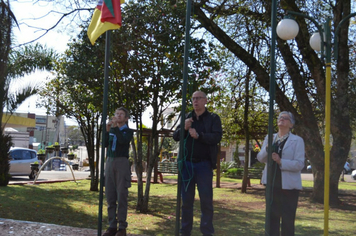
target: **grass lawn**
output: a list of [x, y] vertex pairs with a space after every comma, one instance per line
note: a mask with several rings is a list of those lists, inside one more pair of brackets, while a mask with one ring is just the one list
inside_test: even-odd
[[[98, 212], [99, 192], [89, 192], [89, 180], [83, 180], [79, 183], [69, 182], [34, 185], [12, 185], [0, 188], [0, 218], [40, 222], [71, 226], [96, 229], [98, 224]], [[238, 188], [214, 188], [214, 219], [215, 235], [223, 236], [240, 235], [264, 235], [265, 209], [264, 189], [248, 189], [248, 194], [242, 194]], [[136, 213], [137, 184], [133, 183], [129, 194], [128, 233], [133, 234], [158, 235], [174, 235], [175, 226], [176, 196], [177, 184], [151, 184], [149, 214]], [[331, 208], [329, 212], [329, 235], [353, 235], [355, 231], [356, 197], [356, 183], [340, 182], [340, 189], [347, 190], [347, 194], [339, 195], [344, 204], [336, 208]], [[309, 236], [323, 235], [324, 219], [324, 206], [321, 204], [309, 203], [310, 189], [313, 185], [312, 181], [303, 181], [303, 186], [307, 189], [301, 192], [296, 222], [296, 235]], [[198, 197], [195, 206], [193, 236], [201, 235], [199, 231], [200, 214]], [[103, 230], [107, 227], [107, 219], [106, 206], [104, 197], [103, 218]], [[241, 180], [223, 179], [222, 182], [241, 183]], [[260, 180], [251, 180], [251, 185], [258, 184]]]

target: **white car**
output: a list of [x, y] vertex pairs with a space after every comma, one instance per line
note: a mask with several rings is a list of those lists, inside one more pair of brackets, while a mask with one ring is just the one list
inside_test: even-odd
[[30, 179], [34, 179], [35, 175], [34, 171], [31, 170], [31, 166], [30, 164], [35, 162], [39, 162], [36, 151], [32, 149], [24, 148], [18, 148], [14, 147], [16, 148], [11, 148], [9, 152], [10, 163], [10, 167], [9, 174], [12, 176], [29, 176]]
[[351, 174], [351, 178], [354, 180], [356, 180], [356, 170], [353, 170]]
[[[347, 161], [344, 166], [343, 173], [346, 174], [350, 173], [351, 171], [351, 167], [349, 163]], [[311, 172], [312, 170], [312, 169], [311, 165], [308, 165], [307, 167], [307, 171]]]

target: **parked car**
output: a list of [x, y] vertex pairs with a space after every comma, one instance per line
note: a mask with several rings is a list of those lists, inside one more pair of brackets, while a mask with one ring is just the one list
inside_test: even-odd
[[[344, 175], [345, 174], [351, 173], [352, 170], [350, 165], [347, 161], [344, 166], [343, 173], [344, 171]], [[308, 165], [307, 167], [307, 171], [310, 172], [312, 172], [312, 168], [311, 165]]]
[[351, 178], [354, 180], [356, 180], [356, 170], [353, 170], [351, 174]]
[[10, 170], [9, 172], [11, 176], [29, 176], [30, 180], [35, 178], [35, 172], [31, 170], [31, 166], [30, 164], [35, 162], [39, 162], [36, 151], [32, 149], [24, 148], [20, 148], [14, 147], [16, 148], [11, 148], [9, 152], [10, 162]]

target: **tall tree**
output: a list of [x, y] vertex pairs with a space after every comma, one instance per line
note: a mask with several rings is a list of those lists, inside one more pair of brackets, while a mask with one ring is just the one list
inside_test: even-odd
[[91, 175], [91, 180], [90, 191], [98, 191], [99, 177], [99, 162], [101, 142], [97, 141], [101, 139], [102, 121], [103, 79], [104, 75], [103, 63], [99, 63], [104, 61], [104, 44], [97, 44], [94, 47], [90, 45], [86, 33], [86, 29], [83, 29], [76, 40], [68, 44], [68, 49], [56, 65], [56, 70], [57, 74], [56, 78], [48, 82], [45, 88], [40, 91], [42, 101], [40, 104], [49, 108], [54, 115], [64, 115], [75, 119], [78, 123], [84, 139], [87, 150]]
[[[276, 83], [276, 101], [280, 110], [287, 110], [292, 112], [296, 118], [295, 132], [305, 139], [306, 154], [313, 167], [314, 185], [312, 199], [319, 202], [323, 202], [324, 178], [323, 125], [323, 116], [325, 104], [325, 79], [324, 62], [319, 56], [309, 45], [309, 38], [316, 27], [305, 18], [296, 17], [300, 30], [295, 40], [288, 42], [277, 39], [278, 44]], [[265, 90], [269, 91], [269, 63], [265, 54], [269, 51], [270, 39], [271, 4], [267, 1], [225, 1], [219, 2], [203, 0], [194, 3], [195, 17], [202, 27], [208, 31], [221, 43], [256, 74], [256, 79]], [[354, 96], [355, 91], [350, 89], [349, 63], [350, 59], [350, 50], [353, 46], [347, 42], [353, 41], [348, 37], [350, 25], [346, 23], [341, 28], [339, 35], [340, 40], [338, 44], [338, 61], [333, 61], [335, 65], [332, 81], [332, 88], [331, 131], [333, 144], [331, 150], [330, 203], [334, 204], [339, 202], [338, 195], [338, 182], [341, 171], [349, 153], [351, 138], [351, 122], [354, 118], [349, 115], [355, 108], [351, 107], [350, 96]], [[310, 14], [320, 23], [332, 13], [332, 23], [334, 27], [338, 25], [344, 16], [349, 15], [351, 8], [351, 0], [337, 0], [326, 3], [321, 2], [306, 4], [310, 1], [297, 2], [293, 0], [281, 0], [277, 18], [281, 20], [286, 10], [290, 10]], [[256, 37], [260, 39], [261, 51], [253, 55], [244, 48], [247, 37]], [[236, 19], [243, 21], [249, 21], [256, 26], [255, 31], [248, 32], [239, 26], [245, 24], [236, 24]]]
[[[158, 129], [161, 121], [163, 112], [169, 107], [180, 102], [181, 96], [181, 90], [184, 43], [185, 5], [181, 3], [173, 5], [166, 1], [157, 0], [148, 2], [127, 2], [123, 11], [123, 27], [112, 37], [115, 41], [113, 54], [117, 55], [117, 59], [112, 63], [112, 67], [116, 73], [114, 83], [118, 100], [136, 114], [141, 114], [135, 117], [137, 133], [137, 144], [136, 172], [138, 176], [138, 196], [137, 209], [144, 213], [148, 211], [150, 184], [152, 171], [158, 159], [160, 148]], [[205, 87], [207, 92], [214, 89], [211, 74], [219, 67], [216, 61], [210, 59], [207, 52], [212, 45], [207, 45], [204, 40], [191, 37], [190, 72], [190, 92]], [[153, 111], [151, 115], [152, 123], [149, 144], [149, 158], [145, 191], [141, 181], [142, 168], [140, 164], [142, 160], [142, 129], [141, 116], [143, 110], [147, 107], [152, 107]]]
[[[11, 145], [11, 137], [6, 136], [3, 132], [5, 124], [2, 123], [2, 120], [4, 109], [11, 113], [25, 100], [30, 96], [36, 93], [36, 89], [30, 86], [26, 86], [13, 93], [9, 93], [9, 89], [11, 84], [15, 79], [30, 73], [38, 69], [51, 69], [52, 65], [52, 61], [55, 56], [54, 52], [39, 45], [23, 47], [16, 50], [12, 49], [12, 32], [13, 22], [17, 23], [16, 19], [10, 7], [10, 1], [5, 1], [1, 0], [0, 3], [0, 81], [0, 134], [3, 146], [2, 152], [0, 154], [0, 158], [1, 162], [8, 162], [8, 152]], [[0, 168], [0, 175], [7, 177], [8, 175], [8, 168]]]

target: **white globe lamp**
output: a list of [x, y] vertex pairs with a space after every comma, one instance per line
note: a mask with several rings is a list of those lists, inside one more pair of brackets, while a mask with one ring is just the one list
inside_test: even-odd
[[282, 19], [278, 24], [276, 30], [276, 32], [279, 37], [280, 38], [284, 40], [288, 40], [292, 39], [296, 37], [299, 31], [299, 27], [296, 21], [292, 19]]
[[321, 49], [321, 37], [319, 32], [317, 32], [313, 34], [310, 39], [309, 42], [310, 45], [313, 50], [320, 51]]

